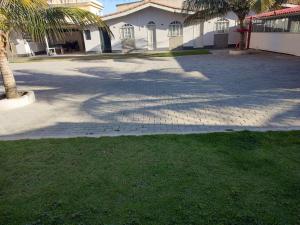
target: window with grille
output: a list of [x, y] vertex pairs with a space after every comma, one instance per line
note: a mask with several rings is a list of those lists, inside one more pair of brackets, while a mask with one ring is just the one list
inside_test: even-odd
[[122, 26], [121, 31], [121, 38], [122, 40], [129, 39], [134, 39], [134, 27], [130, 24], [126, 24]]
[[149, 26], [155, 26], [156, 25], [155, 22], [151, 21], [146, 25]]
[[226, 19], [219, 19], [215, 24], [215, 32], [218, 33], [228, 33], [229, 31], [229, 21]]
[[281, 18], [277, 19], [269, 20], [267, 22], [267, 31], [270, 32], [286, 32], [288, 27], [288, 18]]
[[296, 16], [290, 17], [290, 32], [295, 33], [300, 33], [300, 15]]
[[91, 40], [91, 34], [90, 30], [84, 30], [84, 32], [86, 40]]
[[286, 16], [286, 17], [270, 19], [257, 19], [253, 21], [253, 32], [286, 32], [299, 33], [300, 31], [300, 16]]
[[170, 23], [169, 27], [169, 31], [168, 35], [171, 37], [182, 36], [183, 34], [183, 29], [182, 24], [178, 21], [172, 21], [174, 22]]

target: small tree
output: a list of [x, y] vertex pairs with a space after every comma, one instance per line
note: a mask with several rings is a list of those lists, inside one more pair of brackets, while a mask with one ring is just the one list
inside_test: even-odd
[[245, 18], [252, 10], [256, 12], [260, 12], [268, 10], [272, 8], [275, 8], [287, 1], [284, 0], [185, 0], [183, 6], [184, 10], [196, 12], [186, 18], [186, 24], [195, 20], [208, 20], [217, 17], [225, 16], [229, 12], [235, 13], [239, 20], [240, 40], [239, 46], [241, 50], [245, 49], [245, 32], [243, 32], [245, 29]]
[[2, 77], [5, 90], [6, 98], [18, 98], [20, 95], [17, 88], [14, 76], [11, 69], [10, 69], [6, 51], [9, 40], [9, 35], [12, 30], [19, 32], [29, 33], [35, 41], [43, 41], [46, 35], [50, 35], [57, 38], [63, 38], [65, 29], [71, 29], [72, 26], [78, 26], [82, 28], [90, 25], [94, 25], [106, 30], [110, 33], [109, 29], [99, 16], [95, 15], [88, 11], [73, 7], [51, 7], [47, 4], [47, 0], [0, 0], [0, 70]]

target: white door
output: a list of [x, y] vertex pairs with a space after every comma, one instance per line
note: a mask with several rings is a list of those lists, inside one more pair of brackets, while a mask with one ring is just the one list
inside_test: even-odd
[[156, 26], [154, 22], [149, 22], [147, 26], [147, 34], [148, 46], [148, 50], [155, 50], [156, 48]]

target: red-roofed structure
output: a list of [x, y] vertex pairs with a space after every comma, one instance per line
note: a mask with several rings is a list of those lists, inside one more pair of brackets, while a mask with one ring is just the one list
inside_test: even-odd
[[[299, 14], [300, 16], [300, 6], [296, 6], [296, 7], [287, 8], [278, 10], [271, 11], [262, 13], [252, 16], [253, 19], [258, 19], [272, 17], [278, 16], [282, 16], [292, 14]], [[252, 17], [246, 17], [249, 19]]]
[[294, 7], [271, 11], [258, 14], [253, 16], [247, 17], [249, 22], [251, 31], [248, 35], [248, 46], [251, 48], [277, 52], [282, 53], [290, 54], [300, 56], [300, 5]]

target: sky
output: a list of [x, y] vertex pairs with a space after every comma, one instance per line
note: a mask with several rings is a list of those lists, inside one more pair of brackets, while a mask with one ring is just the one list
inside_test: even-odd
[[125, 3], [137, 1], [138, 0], [97, 0], [99, 1], [103, 4], [104, 8], [103, 13], [104, 15], [108, 13], [111, 13], [116, 11], [116, 4], [120, 4]]

